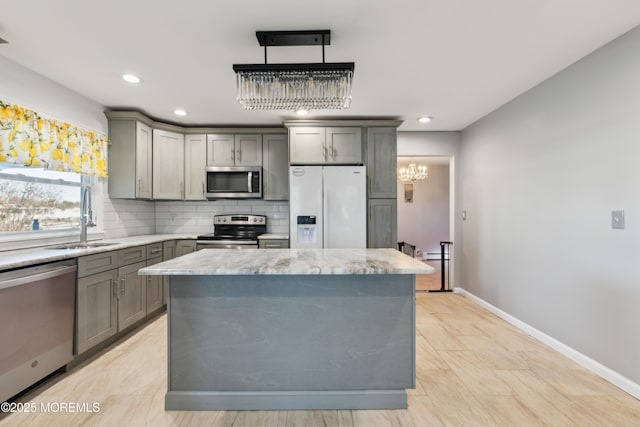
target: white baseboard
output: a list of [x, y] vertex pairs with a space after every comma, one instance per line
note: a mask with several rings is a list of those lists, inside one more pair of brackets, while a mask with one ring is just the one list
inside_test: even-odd
[[635, 397], [636, 399], [640, 399], [640, 385], [581, 353], [546, 334], [525, 323], [465, 290], [457, 286], [453, 292], [463, 295], [502, 319], [529, 335], [569, 358], [590, 371]]

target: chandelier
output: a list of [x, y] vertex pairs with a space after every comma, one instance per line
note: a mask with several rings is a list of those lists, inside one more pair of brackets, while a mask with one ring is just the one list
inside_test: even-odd
[[[237, 99], [244, 109], [255, 110], [345, 109], [350, 108], [354, 63], [324, 63], [324, 46], [330, 44], [330, 30], [310, 30], [308, 31], [257, 31], [256, 36], [260, 45], [264, 47], [265, 64], [234, 64], [233, 69], [236, 73]], [[319, 45], [322, 44], [322, 63], [267, 64], [267, 46], [288, 46]]]
[[406, 167], [400, 168], [398, 172], [398, 177], [400, 181], [405, 182], [409, 182], [413, 183], [418, 180], [422, 180], [428, 178], [428, 170], [427, 166], [423, 165], [416, 166], [416, 165], [413, 161]]

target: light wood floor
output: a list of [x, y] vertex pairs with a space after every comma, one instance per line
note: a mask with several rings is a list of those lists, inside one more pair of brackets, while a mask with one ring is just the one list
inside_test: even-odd
[[[423, 261], [427, 264], [433, 267], [436, 271], [432, 274], [420, 274], [416, 275], [416, 290], [421, 292], [425, 291], [441, 289], [441, 260], [431, 260], [429, 261]], [[448, 274], [446, 270], [447, 265], [445, 263], [445, 287], [448, 287]]]
[[553, 351], [461, 296], [454, 294], [418, 294], [417, 299], [417, 389], [409, 391], [409, 408], [405, 410], [345, 411], [292, 411], [198, 412], [164, 411], [163, 400], [166, 387], [166, 315], [162, 316], [128, 339], [112, 347], [93, 360], [53, 379], [22, 398], [21, 402], [37, 403], [71, 402], [100, 404], [100, 413], [54, 413], [12, 414], [0, 420], [0, 426], [204, 426], [458, 426], [640, 426], [640, 402], [559, 354]]

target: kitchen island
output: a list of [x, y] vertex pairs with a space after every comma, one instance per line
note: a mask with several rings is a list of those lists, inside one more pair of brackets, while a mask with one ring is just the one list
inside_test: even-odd
[[169, 276], [168, 315], [168, 389], [165, 399], [166, 410], [335, 409], [407, 408], [406, 388], [415, 388], [415, 274], [434, 273], [431, 267], [392, 249], [206, 249], [139, 270], [139, 274]]

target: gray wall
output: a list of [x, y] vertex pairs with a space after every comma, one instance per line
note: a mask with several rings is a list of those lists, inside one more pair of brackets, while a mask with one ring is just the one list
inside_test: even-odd
[[[429, 177], [425, 180], [416, 181], [413, 185], [413, 203], [404, 202], [404, 187], [405, 183], [398, 181], [398, 241], [404, 241], [417, 246], [423, 253], [423, 259], [428, 254], [435, 254], [440, 258], [440, 241], [449, 241], [449, 211], [449, 165], [428, 165], [428, 158], [422, 157], [415, 157], [411, 158], [398, 158], [398, 168], [408, 165], [411, 159], [415, 160], [417, 164], [427, 164]], [[434, 259], [432, 255], [429, 259]]]
[[[462, 133], [462, 209], [467, 211], [468, 219], [462, 222], [463, 251], [462, 288], [635, 382], [640, 384], [640, 274], [638, 268], [640, 249], [640, 54], [640, 28], [636, 28], [561, 72], [467, 128]], [[626, 230], [611, 230], [611, 210], [625, 210]]]
[[108, 127], [107, 119], [103, 113], [104, 109], [102, 105], [81, 95], [76, 92], [26, 68], [0, 55], [0, 99], [21, 105], [23, 107], [36, 111], [44, 116], [69, 122], [75, 125], [107, 135]]

